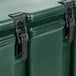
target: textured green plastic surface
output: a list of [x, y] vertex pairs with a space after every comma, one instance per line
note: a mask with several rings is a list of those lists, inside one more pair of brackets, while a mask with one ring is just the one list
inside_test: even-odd
[[[71, 53], [71, 74], [72, 76], [76, 76], [76, 32], [75, 34], [75, 38], [73, 44], [72, 43], [72, 47], [71, 50], [72, 48]], [[75, 27], [75, 33], [76, 31], [76, 25]]]
[[[62, 52], [63, 40], [62, 42], [63, 38], [62, 33], [63, 25], [61, 21], [57, 22], [59, 23], [49, 24], [49, 26], [46, 26], [44, 29], [45, 29], [48, 31], [45, 31], [43, 32], [43, 27], [42, 29], [36, 29], [38, 28], [32, 29], [31, 33], [32, 32], [33, 32], [33, 36], [34, 35], [31, 40], [30, 45], [30, 52], [29, 57], [30, 55], [29, 61], [30, 65], [29, 63], [30, 69], [29, 68], [30, 76], [48, 76], [46, 75], [51, 76], [49, 75], [56, 76], [61, 76], [62, 74], [62, 67], [61, 69], [62, 65]], [[36, 36], [37, 33], [40, 33], [38, 32], [42, 32], [44, 33], [40, 34]], [[48, 27], [48, 30], [47, 29]], [[38, 31], [35, 31], [36, 30]]]
[[71, 45], [68, 39], [66, 40], [64, 40], [63, 45], [62, 60], [62, 76], [70, 76], [70, 55], [71, 49]]
[[14, 43], [11, 44], [4, 47], [0, 48], [0, 75], [3, 76], [7, 76], [5, 75], [9, 76], [13, 76], [14, 72], [14, 63], [13, 65], [14, 61], [14, 51], [13, 53], [14, 49]]
[[23, 59], [19, 60], [18, 61], [16, 60], [14, 64], [14, 76], [26, 76], [26, 67], [27, 69], [26, 64], [26, 59]]

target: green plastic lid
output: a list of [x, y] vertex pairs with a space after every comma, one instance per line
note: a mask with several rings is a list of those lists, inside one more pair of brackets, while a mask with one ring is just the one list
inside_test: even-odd
[[43, 10], [50, 8], [56, 7], [60, 5], [58, 2], [61, 0], [0, 0], [0, 21], [1, 21], [5, 20], [9, 18], [8, 15], [9, 14], [20, 12], [31, 13]]

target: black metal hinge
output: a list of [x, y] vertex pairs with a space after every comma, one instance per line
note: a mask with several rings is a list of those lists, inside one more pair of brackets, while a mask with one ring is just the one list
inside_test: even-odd
[[67, 1], [59, 2], [59, 3], [63, 4], [65, 9], [65, 29], [64, 27], [65, 31], [65, 38], [68, 38], [70, 42], [72, 42], [74, 38], [74, 31], [75, 23], [74, 12], [73, 1], [69, 0], [65, 0]]
[[27, 50], [27, 45], [29, 38], [28, 37], [28, 33], [26, 23], [26, 15], [23, 13], [17, 13], [13, 14], [8, 15], [13, 19], [14, 23], [15, 35], [16, 39], [15, 43], [16, 41], [15, 46], [15, 54], [16, 56], [20, 56], [24, 58], [28, 57], [27, 56], [27, 52], [28, 48]]

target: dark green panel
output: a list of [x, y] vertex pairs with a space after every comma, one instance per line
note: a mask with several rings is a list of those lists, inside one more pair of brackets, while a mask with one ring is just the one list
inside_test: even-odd
[[[75, 35], [74, 41], [72, 45], [71, 52], [71, 74], [72, 76], [76, 76], [76, 32]], [[75, 27], [75, 33], [76, 31], [76, 25]]]
[[70, 51], [71, 47], [70, 46], [70, 42], [68, 40], [64, 40], [63, 46], [62, 59], [62, 76], [69, 76], [70, 74]]
[[13, 76], [14, 72], [14, 44], [9, 44], [11, 45], [8, 45], [4, 47], [0, 47], [0, 76], [7, 76], [5, 75], [9, 76]]
[[27, 69], [26, 64], [26, 59], [18, 59], [20, 60], [16, 60], [14, 63], [14, 76], [26, 76], [26, 67]]
[[50, 28], [48, 25], [46, 28], [48, 27], [50, 30], [47, 30], [45, 29], [46, 32], [45, 33], [43, 29], [42, 28], [43, 33], [37, 35], [35, 34], [39, 33], [39, 29], [37, 32], [35, 29], [35, 32], [32, 28], [31, 32], [32, 31], [34, 36], [33, 37], [31, 40], [30, 47], [30, 55], [29, 53], [30, 57], [29, 60], [30, 58], [29, 64], [30, 62], [29, 67], [30, 65], [29, 73], [30, 71], [30, 76], [51, 76], [49, 75], [54, 76], [61, 76], [62, 72], [62, 48], [63, 44], [61, 43], [63, 43], [62, 39], [63, 41], [62, 35], [62, 31], [63, 27], [61, 24], [61, 27], [55, 27], [55, 29], [52, 28], [52, 26], [54, 26], [58, 25], [58, 23], [54, 24], [51, 25], [50, 23]]

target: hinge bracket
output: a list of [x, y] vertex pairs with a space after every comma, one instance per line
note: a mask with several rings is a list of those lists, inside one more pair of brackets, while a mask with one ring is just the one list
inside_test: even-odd
[[[66, 27], [65, 29], [66, 29], [67, 32], [68, 32], [66, 36], [66, 38], [68, 38], [70, 42], [72, 42], [74, 38], [74, 26], [75, 26], [75, 19], [74, 19], [74, 7], [73, 7], [73, 1], [70, 0], [64, 1], [63, 2], [58, 2], [64, 5], [65, 8], [65, 27]], [[68, 28], [68, 29], [67, 29]]]
[[15, 33], [16, 40], [15, 47], [15, 54], [16, 56], [20, 56], [24, 58], [28, 57], [27, 56], [27, 43], [29, 39], [28, 37], [28, 33], [26, 23], [26, 15], [23, 13], [16, 13], [14, 14], [10, 14], [9, 16], [13, 19], [14, 23]]

